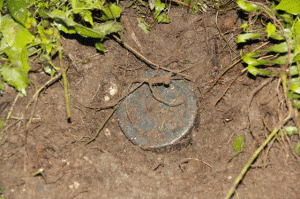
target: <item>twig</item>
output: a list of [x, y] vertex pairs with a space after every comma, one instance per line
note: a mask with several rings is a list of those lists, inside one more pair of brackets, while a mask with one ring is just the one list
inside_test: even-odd
[[95, 140], [98, 136], [100, 132], [104, 127], [110, 118], [111, 118], [113, 114], [117, 109], [120, 104], [120, 101], [111, 113], [106, 119], [101, 126], [93, 138], [86, 142], [86, 145], [90, 143]]
[[18, 93], [14, 100], [14, 101], [7, 116], [6, 120], [9, 120], [10, 117], [12, 112], [17, 100], [20, 95], [20, 93]]
[[[214, 81], [214, 82], [210, 87], [204, 94], [206, 94], [212, 89], [222, 76], [234, 66], [243, 59], [241, 58], [234, 63], [226, 68], [225, 71], [223, 71], [217, 79], [217, 80]], [[263, 44], [262, 45], [255, 49], [254, 49], [253, 53], [254, 52], [261, 48], [269, 43], [270, 42], [267, 42]]]
[[214, 82], [210, 87], [211, 88], [207, 88], [209, 89], [203, 94], [206, 94], [212, 89], [222, 76], [234, 66], [242, 60], [242, 58], [241, 58], [234, 63], [226, 68]]
[[232, 81], [227, 87], [226, 89], [221, 96], [217, 99], [213, 105], [216, 106], [216, 105], [222, 98], [229, 89], [230, 87], [238, 78], [239, 77], [248, 69], [246, 68], [242, 70], [240, 74], [238, 74], [236, 78], [233, 80]]
[[[178, 75], [182, 76], [186, 79], [190, 81], [192, 81], [192, 80], [188, 78], [186, 74], [181, 73], [175, 70], [172, 70], [168, 68], [161, 66], [158, 65], [152, 62], [145, 57], [141, 54], [135, 50], [127, 44], [117, 37], [118, 36], [113, 35], [113, 36], [117, 42], [121, 44], [126, 48], [133, 53], [139, 58], [143, 61], [151, 66], [155, 66], [157, 70], [158, 67], [159, 68], [163, 69], [163, 70], [171, 72]], [[154, 67], [150, 67], [153, 68], [154, 70]]]
[[189, 5], [185, 3], [178, 0], [170, 0], [178, 4], [183, 5], [187, 7], [189, 7]]
[[62, 75], [60, 72], [59, 74], [58, 74], [53, 78], [49, 80], [37, 91], [36, 92], [33, 96], [29, 103], [27, 104], [26, 109], [27, 109], [34, 100], [37, 99], [38, 96], [41, 91], [46, 88], [46, 87], [54, 82], [59, 79]]

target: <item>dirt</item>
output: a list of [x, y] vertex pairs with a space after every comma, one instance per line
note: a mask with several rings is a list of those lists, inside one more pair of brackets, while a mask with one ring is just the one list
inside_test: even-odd
[[[99, 55], [93, 46], [95, 40], [64, 36], [63, 43], [66, 50], [75, 60], [68, 71], [67, 76], [69, 82], [71, 105], [71, 123], [67, 119], [63, 86], [61, 80], [54, 83], [42, 92], [37, 101], [26, 110], [25, 106], [35, 93], [35, 86], [39, 88], [51, 78], [39, 70], [29, 74], [35, 85], [29, 85], [27, 97], [19, 97], [14, 104], [17, 94], [13, 88], [7, 86], [0, 100], [0, 117], [5, 118], [12, 107], [11, 118], [4, 128], [5, 132], [1, 135], [0, 152], [0, 186], [4, 188], [5, 199], [32, 198], [179, 198], [224, 198], [238, 175], [254, 152], [270, 133], [263, 122], [263, 117], [271, 130], [279, 122], [278, 105], [282, 99], [275, 90], [279, 79], [274, 79], [253, 95], [253, 91], [267, 79], [260, 77], [253, 77], [241, 72], [245, 66], [240, 63], [227, 72], [210, 91], [206, 92], [215, 80], [215, 77], [238, 59], [238, 55], [231, 51], [220, 36], [215, 24], [216, 14], [212, 9], [203, 14], [192, 15], [187, 13], [186, 9], [172, 6], [170, 13], [171, 24], [155, 24], [150, 34], [145, 34], [139, 27], [132, 9], [124, 9], [121, 22], [127, 17], [130, 25], [142, 47], [143, 55], [154, 63], [172, 70], [180, 70], [192, 67], [184, 72], [190, 79], [189, 83], [193, 89], [197, 99], [197, 117], [192, 131], [185, 137], [183, 142], [165, 151], [157, 151], [145, 150], [129, 141], [119, 126], [117, 114], [113, 114], [95, 140], [86, 146], [87, 141], [93, 138], [113, 109], [97, 110], [85, 107], [102, 107], [116, 103], [132, 80], [154, 70], [113, 39], [103, 42], [107, 53]], [[300, 174], [300, 164], [292, 154], [290, 148], [285, 148], [283, 142], [274, 141], [259, 156], [239, 185], [233, 198], [299, 198]], [[237, 10], [219, 16], [220, 28], [235, 51], [238, 47], [235, 43], [243, 19], [238, 19]], [[245, 135], [244, 152], [229, 161], [234, 153], [233, 146], [235, 137]], [[140, 49], [131, 37], [131, 29], [125, 26], [123, 41], [141, 53]], [[214, 105], [226, 88], [240, 73], [240, 76], [216, 105]], [[238, 46], [248, 51], [255, 49], [260, 43], [249, 46]], [[296, 136], [290, 136], [291, 143], [293, 150], [298, 140]], [[30, 126], [24, 126], [33, 112], [33, 117]], [[31, 175], [42, 167], [44, 171], [38, 175]], [[184, 60], [188, 60], [191, 64], [184, 64]]]

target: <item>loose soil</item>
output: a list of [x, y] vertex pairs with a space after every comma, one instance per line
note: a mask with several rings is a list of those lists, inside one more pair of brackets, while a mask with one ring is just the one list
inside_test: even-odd
[[[94, 142], [85, 145], [94, 136], [113, 109], [97, 110], [85, 107], [102, 107], [116, 103], [120, 95], [124, 95], [127, 88], [134, 79], [139, 78], [147, 72], [154, 70], [113, 39], [104, 42], [106, 54], [98, 54], [94, 47], [95, 40], [72, 37], [64, 35], [63, 43], [67, 55], [74, 57], [67, 74], [69, 83], [71, 104], [71, 123], [67, 121], [63, 86], [61, 80], [54, 83], [41, 93], [36, 103], [32, 104], [26, 111], [25, 106], [30, 100], [35, 92], [35, 88], [43, 85], [51, 78], [39, 70], [29, 74], [35, 84], [28, 87], [28, 97], [18, 97], [11, 114], [11, 118], [4, 128], [8, 129], [1, 135], [0, 152], [0, 186], [5, 189], [4, 195], [6, 199], [41, 198], [62, 198], [177, 198], [224, 198], [238, 175], [253, 153], [267, 137], [269, 132], [263, 122], [263, 117], [271, 130], [279, 122], [278, 105], [282, 97], [277, 95], [276, 89], [279, 79], [273, 80], [253, 95], [253, 91], [266, 80], [261, 77], [253, 77], [241, 72], [245, 66], [239, 63], [222, 77], [220, 81], [206, 94], [219, 72], [223, 71], [238, 59], [238, 55], [231, 51], [220, 36], [215, 24], [216, 14], [212, 9], [203, 14], [192, 15], [187, 13], [186, 9], [173, 6], [170, 12], [171, 24], [156, 24], [147, 35], [139, 27], [133, 10], [126, 8], [122, 13], [121, 22], [127, 17], [129, 23], [125, 23], [124, 41], [152, 62], [173, 70], [189, 69], [183, 72], [190, 78], [189, 82], [197, 98], [197, 117], [192, 131], [180, 142], [167, 150], [157, 151], [143, 149], [129, 141], [119, 126], [117, 114], [113, 114]], [[290, 148], [285, 148], [284, 142], [275, 141], [270, 145], [270, 151], [264, 150], [259, 156], [239, 185], [233, 198], [299, 198], [300, 176], [299, 172], [300, 164], [292, 154]], [[235, 43], [239, 28], [243, 22], [234, 10], [218, 17], [220, 27], [233, 49], [239, 49]], [[6, 117], [17, 95], [13, 88], [6, 86], [6, 90], [0, 100], [0, 118]], [[245, 135], [244, 151], [229, 161], [234, 153], [233, 146], [235, 137]], [[220, 101], [214, 105], [226, 88], [239, 74], [241, 74]], [[246, 51], [251, 51], [261, 44], [257, 43], [250, 46], [238, 46]], [[297, 136], [290, 136], [293, 150], [298, 140]], [[140, 48], [133, 39], [131, 29], [142, 46]], [[33, 120], [27, 128], [25, 124], [33, 112]], [[43, 172], [39, 175], [31, 175], [43, 167]], [[191, 64], [184, 64], [184, 60], [188, 60]], [[38, 68], [38, 63], [31, 66]], [[69, 63], [66, 58], [65, 64]]]

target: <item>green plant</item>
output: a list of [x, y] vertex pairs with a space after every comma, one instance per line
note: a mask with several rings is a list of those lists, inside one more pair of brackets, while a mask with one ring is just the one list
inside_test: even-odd
[[83, 37], [97, 38], [98, 40], [95, 47], [100, 51], [104, 52], [102, 41], [108, 34], [113, 33], [121, 32], [123, 28], [120, 23], [116, 22], [115, 19], [120, 17], [121, 7], [115, 4], [106, 4], [104, 0], [50, 0], [46, 1], [38, 0], [28, 0], [24, 1], [12, 0], [0, 0], [0, 8], [1, 12], [0, 21], [0, 90], [4, 91], [4, 82], [6, 82], [24, 95], [26, 95], [26, 87], [29, 82], [28, 75], [30, 68], [28, 62], [28, 58], [32, 56], [37, 57], [45, 72], [53, 77], [56, 72], [60, 72], [63, 76], [66, 87], [67, 81], [65, 75], [67, 68], [61, 64], [57, 67], [53, 63], [54, 56], [58, 54], [61, 60], [64, 50], [61, 44], [61, 40], [60, 31], [70, 34], [77, 34]]
[[[254, 16], [250, 22], [246, 23], [241, 26], [246, 33], [238, 35], [237, 40], [239, 44], [251, 39], [259, 39], [273, 41], [277, 42], [267, 49], [256, 52], [250, 52], [244, 55], [240, 54], [243, 60], [247, 65], [247, 71], [253, 75], [275, 76], [280, 78], [282, 89], [285, 97], [284, 106], [288, 108], [287, 113], [282, 113], [286, 118], [281, 118], [277, 126], [273, 129], [271, 133], [260, 147], [255, 152], [250, 159], [235, 181], [226, 198], [230, 198], [239, 183], [252, 163], [267, 144], [273, 139], [276, 134], [279, 138], [284, 135], [288, 135], [299, 134], [300, 123], [298, 115], [300, 107], [300, 78], [299, 74], [300, 68], [300, 11], [300, 1], [296, 0], [281, 0], [277, 6], [274, 1], [271, 3], [267, 1], [266, 4], [241, 0], [238, 0], [237, 3], [240, 8], [252, 14], [248, 16]], [[260, 16], [261, 18], [261, 22], [264, 29], [252, 30], [252, 26]], [[291, 126], [283, 128], [290, 119], [293, 119], [295, 126]], [[300, 155], [299, 151], [300, 147], [300, 141], [295, 150], [298, 155]], [[260, 69], [266, 67], [269, 69]]]

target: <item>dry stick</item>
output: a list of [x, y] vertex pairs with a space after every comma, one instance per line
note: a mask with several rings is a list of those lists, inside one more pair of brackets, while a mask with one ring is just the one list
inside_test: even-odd
[[60, 72], [58, 75], [57, 75], [53, 78], [49, 80], [37, 91], [36, 92], [33, 96], [29, 103], [27, 104], [26, 109], [27, 109], [34, 100], [36, 100], [40, 92], [44, 89], [49, 85], [51, 84], [60, 78], [62, 75]]
[[[71, 115], [69, 101], [69, 95], [68, 82], [66, 74], [68, 67], [65, 67], [63, 63], [62, 62], [63, 56], [62, 58], [63, 54], [62, 56], [62, 52], [60, 49], [59, 53], [60, 67], [63, 79], [64, 86], [65, 100], [66, 106], [67, 118], [69, 122], [71, 118]], [[58, 42], [60, 46], [61, 45], [60, 36], [59, 34]]]
[[141, 54], [135, 50], [127, 44], [117, 37], [118, 36], [113, 35], [113, 36], [117, 42], [119, 42], [121, 44], [126, 48], [133, 53], [143, 61], [148, 64], [156, 67], [156, 69], [160, 68], [166, 71], [173, 72], [171, 73], [177, 74], [182, 76], [186, 79], [192, 81], [192, 80], [188, 78], [186, 74], [181, 73], [162, 66], [160, 66], [152, 62], [145, 57]]
[[[243, 59], [241, 57], [240, 59], [236, 61], [236, 62], [225, 69], [225, 71], [223, 71], [219, 77], [214, 82], [210, 87], [204, 94], [206, 94], [212, 89], [222, 76], [234, 66]], [[261, 48], [269, 43], [270, 42], [267, 42], [263, 44], [262, 45], [255, 49], [253, 50], [255, 51]]]
[[86, 142], [86, 145], [95, 140], [98, 136], [100, 132], [104, 127], [108, 121], [112, 116], [117, 109], [120, 104], [120, 102], [119, 102], [111, 113], [106, 119], [101, 126], [93, 138]]
[[225, 69], [220, 75], [217, 79], [217, 80], [214, 81], [214, 82], [210, 87], [204, 94], [208, 93], [215, 85], [224, 74], [228, 71], [234, 66], [242, 60], [242, 58], [241, 58], [234, 63]]
[[230, 87], [238, 78], [239, 77], [248, 69], [246, 68], [242, 70], [240, 74], [238, 74], [236, 78], [228, 85], [226, 89], [221, 96], [217, 99], [213, 105], [216, 106], [216, 105], [222, 98], [229, 89]]
[[14, 101], [11, 107], [7, 117], [6, 120], [9, 120], [10, 117], [14, 107], [17, 100], [20, 95], [20, 93], [18, 93], [17, 96], [16, 96]]
[[189, 5], [185, 3], [178, 0], [170, 0], [178, 4], [180, 4], [188, 7]]

